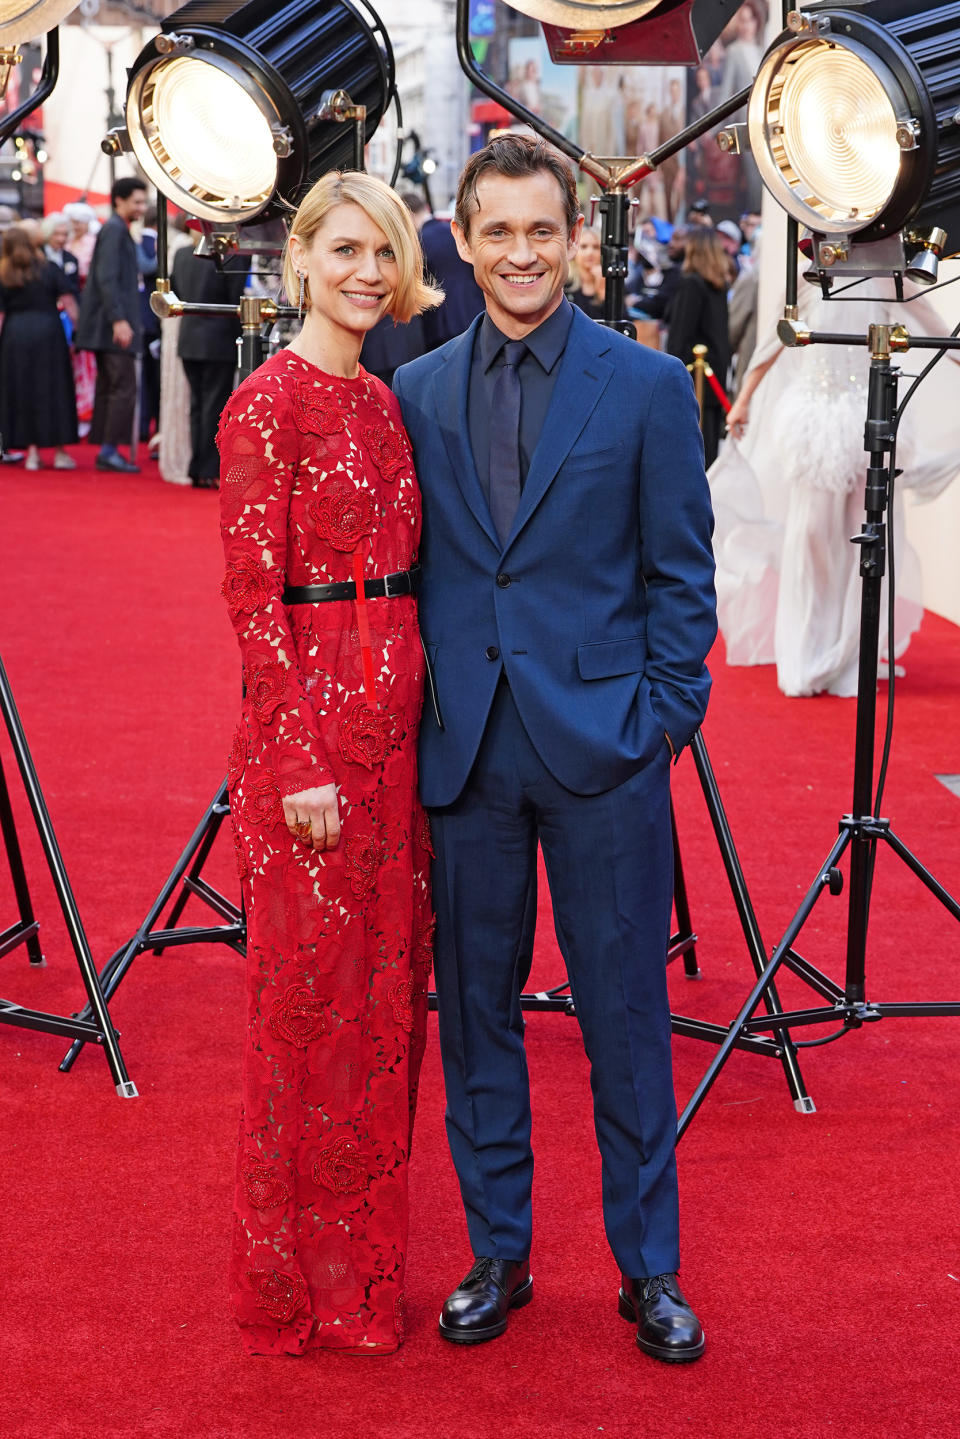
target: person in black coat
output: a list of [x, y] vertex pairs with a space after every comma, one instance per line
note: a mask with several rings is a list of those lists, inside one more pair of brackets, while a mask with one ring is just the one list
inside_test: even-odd
[[[689, 365], [693, 362], [693, 347], [700, 343], [707, 347], [707, 360], [722, 388], [726, 389], [731, 357], [728, 318], [727, 290], [732, 280], [732, 266], [721, 241], [714, 230], [694, 227], [688, 234], [682, 274], [668, 313], [667, 351]], [[707, 468], [716, 459], [725, 411], [708, 383], [705, 387], [701, 420]]]
[[58, 307], [62, 302], [73, 319], [76, 315], [75, 301], [61, 269], [38, 252], [28, 230], [13, 225], [3, 233], [0, 256], [0, 436], [10, 450], [26, 450], [25, 468], [33, 471], [42, 468], [40, 446], [53, 448], [55, 469], [74, 469], [76, 463], [63, 447], [77, 440], [77, 418], [72, 366]]
[[[190, 388], [190, 422], [192, 457], [188, 471], [195, 487], [217, 488], [220, 464], [215, 438], [221, 414], [233, 387], [237, 364], [237, 342], [241, 331], [239, 315], [185, 315], [180, 320], [178, 351]], [[182, 301], [238, 307], [246, 282], [250, 259], [231, 255], [220, 270], [212, 259], [198, 256], [195, 251], [184, 246], [175, 253], [171, 279], [173, 293]]]
[[97, 468], [135, 474], [140, 468], [118, 453], [117, 445], [131, 440], [136, 406], [136, 357], [142, 346], [142, 331], [137, 250], [129, 231], [132, 223], [142, 217], [146, 208], [146, 189], [143, 181], [135, 177], [125, 177], [115, 182], [110, 193], [114, 212], [99, 233], [87, 282], [83, 291], [75, 343], [77, 348], [95, 352], [97, 360], [97, 382], [90, 438], [101, 445], [96, 462]]

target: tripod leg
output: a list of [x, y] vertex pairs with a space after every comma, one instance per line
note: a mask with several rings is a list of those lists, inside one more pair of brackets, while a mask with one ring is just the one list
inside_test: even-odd
[[[104, 991], [108, 998], [112, 996], [135, 958], [146, 946], [147, 939], [202, 843], [209, 827], [212, 813], [218, 805], [223, 805], [227, 792], [225, 780], [219, 790], [137, 932], [130, 941], [113, 955], [104, 970]], [[59, 1067], [61, 1072], [69, 1072], [86, 1041], [77, 1039], [71, 1046]], [[86, 1018], [88, 1010], [84, 1010], [79, 1017]]]
[[55, 889], [88, 997], [87, 1014], [95, 1016], [117, 1092], [121, 1097], [137, 1097], [137, 1090], [127, 1073], [103, 992], [32, 759], [4, 666], [0, 659], [0, 704]]
[[948, 911], [955, 919], [960, 920], [960, 904], [951, 895], [922, 864], [892, 831], [886, 830], [883, 837], [894, 851]]
[[30, 964], [36, 966], [46, 965], [37, 934], [38, 927], [33, 910], [8, 788], [3, 766], [0, 760], [0, 826], [4, 839], [10, 872], [18, 908], [20, 922], [16, 929], [16, 937], [11, 937], [9, 948], [23, 940], [26, 944]]
[[696, 936], [694, 935], [684, 875], [674, 805], [671, 797], [670, 810], [674, 868], [674, 904], [677, 920], [677, 941], [683, 948], [684, 973], [690, 978], [699, 978], [700, 972], [696, 954]]
[[732, 1023], [722, 1044], [680, 1117], [678, 1125], [678, 1140], [682, 1137], [732, 1051], [741, 1028], [757, 1007], [800, 932], [825, 887], [829, 885], [829, 874], [850, 842], [850, 835], [845, 829], [840, 835], [801, 904], [739, 1013]]
[[[757, 975], [761, 975], [766, 964], [766, 952], [715, 776], [702, 734], [698, 729], [691, 745], [694, 761], [752, 963]], [[794, 1106], [801, 1113], [815, 1112], [814, 1102], [807, 1092], [799, 1066], [796, 1048], [787, 1029], [774, 1030], [774, 1038], [782, 1050], [782, 1063]], [[781, 1013], [782, 1009], [776, 987], [771, 984], [762, 991], [765, 1006], [769, 1014]]]

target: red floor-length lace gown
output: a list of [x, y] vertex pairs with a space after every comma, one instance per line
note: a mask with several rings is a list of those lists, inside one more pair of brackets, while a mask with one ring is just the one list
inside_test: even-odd
[[[421, 501], [396, 399], [365, 371], [354, 379], [334, 378], [286, 350], [265, 364], [232, 395], [220, 426], [222, 530], [227, 564], [224, 593], [241, 646], [246, 694], [229, 764], [231, 808], [248, 921], [248, 1028], [246, 1037], [232, 1281], [236, 1312], [251, 1354], [299, 1353], [309, 1348], [395, 1348], [402, 1337], [407, 1207], [406, 1177], [431, 959], [427, 822], [416, 796], [416, 733], [421, 704], [424, 664], [413, 597], [283, 606], [283, 586], [330, 583], [409, 569], [418, 551]], [[317, 853], [287, 831], [280, 797], [333, 781], [338, 787], [342, 832], [338, 849]]]

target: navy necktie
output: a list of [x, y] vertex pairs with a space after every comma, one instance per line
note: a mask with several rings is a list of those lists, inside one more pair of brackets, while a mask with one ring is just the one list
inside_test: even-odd
[[521, 387], [518, 368], [528, 348], [523, 341], [507, 341], [503, 347], [503, 362], [499, 369], [493, 386], [490, 425], [489, 500], [491, 516], [501, 543], [505, 543], [512, 527], [519, 503], [521, 489], [520, 446]]

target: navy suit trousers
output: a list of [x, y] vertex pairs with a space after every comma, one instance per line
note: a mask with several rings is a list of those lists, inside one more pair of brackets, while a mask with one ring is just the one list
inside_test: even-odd
[[[559, 940], [590, 1065], [596, 1130], [602, 1163], [603, 1213], [608, 1240], [619, 1265], [629, 1276], [651, 1276], [678, 1269], [678, 1206], [675, 1154], [676, 1124], [666, 966], [672, 894], [672, 848], [669, 809], [669, 751], [666, 740], [657, 756], [624, 783], [598, 795], [578, 796], [553, 779], [526, 734], [508, 686], [500, 684], [468, 784], [454, 804], [429, 811], [436, 855], [433, 879], [437, 923], [435, 963], [449, 1143], [457, 1170], [474, 1254], [517, 1260], [527, 1258], [531, 1242], [532, 1159], [529, 1092], [518, 981], [527, 894], [536, 871], [538, 839], [544, 855]], [[576, 1194], [583, 1171], [582, 1155], [569, 1152], [571, 1197]]]

